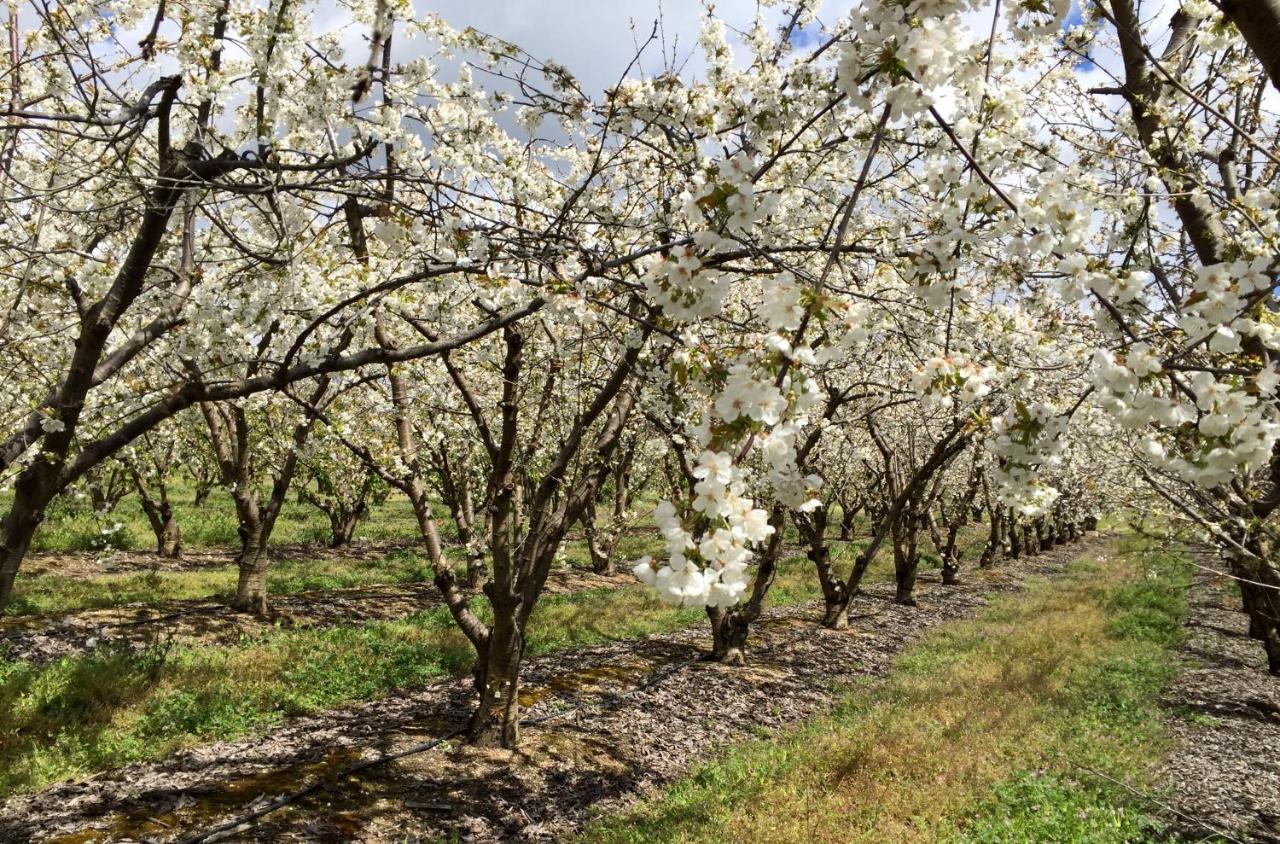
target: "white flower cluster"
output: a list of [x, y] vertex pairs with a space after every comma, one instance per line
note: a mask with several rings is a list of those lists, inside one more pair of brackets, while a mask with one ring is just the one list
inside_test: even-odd
[[993, 436], [988, 443], [989, 450], [999, 457], [993, 471], [997, 497], [1002, 505], [1015, 509], [1024, 516], [1034, 517], [1047, 511], [1059, 497], [1059, 491], [1041, 480], [1041, 468], [1058, 464], [1066, 447], [1068, 419], [1048, 403], [1038, 402], [1030, 405], [1018, 404], [1003, 415], [993, 419], [991, 425]]
[[1258, 395], [1272, 397], [1280, 383], [1280, 374], [1271, 366], [1254, 375], [1252, 392], [1238, 376], [1217, 377], [1209, 371], [1193, 372], [1183, 385], [1194, 397], [1194, 404], [1164, 393], [1168, 390], [1157, 376], [1163, 372], [1162, 365], [1146, 342], [1132, 344], [1123, 362], [1107, 349], [1094, 352], [1092, 381], [1099, 394], [1098, 403], [1127, 428], [1139, 430], [1153, 426], [1162, 430], [1196, 434], [1193, 438], [1182, 437], [1177, 454], [1172, 456], [1158, 436], [1150, 434], [1139, 443], [1139, 451], [1155, 465], [1178, 475], [1183, 480], [1209, 489], [1222, 484], [1239, 474], [1258, 470], [1268, 463], [1274, 445], [1280, 437], [1280, 428], [1269, 405], [1259, 401]]
[[768, 467], [765, 479], [771, 489], [776, 500], [790, 509], [808, 513], [819, 506], [821, 502], [816, 496], [823, 486], [822, 478], [815, 474], [803, 475], [797, 465], [796, 440], [800, 430], [799, 421], [782, 423], [758, 440], [760, 451]]
[[749, 544], [764, 541], [774, 532], [766, 511], [754, 507], [752, 499], [746, 496], [743, 479], [730, 454], [708, 450], [703, 452], [693, 473], [697, 480], [693, 509], [704, 516], [707, 524], [698, 542], [670, 501], [661, 501], [653, 514], [666, 543], [667, 562], [659, 567], [647, 556], [636, 562], [632, 570], [640, 581], [656, 588], [662, 600], [682, 605], [728, 607], [740, 601], [748, 585], [747, 566], [751, 556]]
[[1271, 288], [1272, 283], [1267, 274], [1267, 258], [1256, 258], [1251, 261], [1240, 260], [1198, 267], [1191, 297], [1184, 307], [1178, 326], [1192, 339], [1210, 337], [1210, 350], [1227, 355], [1241, 350], [1240, 337], [1253, 335], [1269, 348], [1280, 349], [1280, 332], [1274, 324], [1258, 321], [1241, 316], [1248, 299]]
[[1066, 302], [1075, 302], [1082, 298], [1088, 289], [1118, 306], [1124, 306], [1136, 301], [1153, 279], [1153, 274], [1143, 270], [1135, 270], [1114, 274], [1091, 270], [1084, 255], [1076, 253], [1064, 257], [1058, 264], [1057, 270], [1064, 275], [1057, 285], [1057, 292]]
[[645, 289], [667, 316], [678, 322], [689, 322], [719, 315], [730, 288], [728, 280], [719, 273], [703, 269], [696, 245], [690, 245], [673, 249], [670, 256], [654, 265], [644, 276]]
[[996, 372], [993, 367], [979, 367], [968, 361], [958, 363], [950, 356], [936, 356], [926, 361], [912, 378], [912, 386], [926, 409], [951, 409], [958, 400], [961, 406], [972, 404], [990, 393]]
[[774, 383], [760, 379], [760, 373], [747, 364], [740, 361], [732, 366], [727, 381], [714, 402], [715, 411], [725, 422], [732, 423], [743, 417], [771, 426], [776, 425], [787, 407], [787, 401], [781, 390]]
[[[913, 3], [911, 13], [904, 13], [903, 7], [894, 3], [867, 2], [859, 5], [850, 13], [849, 32], [838, 68], [839, 83], [855, 107], [866, 110], [871, 106], [870, 92], [862, 90], [863, 80], [872, 77], [878, 85], [883, 79], [893, 82], [884, 95], [895, 120], [913, 117], [927, 111], [932, 105], [947, 121], [968, 110], [961, 107], [967, 88], [982, 84], [970, 49], [973, 39], [960, 14], [962, 4], [947, 2]], [[872, 73], [887, 68], [893, 73]]]

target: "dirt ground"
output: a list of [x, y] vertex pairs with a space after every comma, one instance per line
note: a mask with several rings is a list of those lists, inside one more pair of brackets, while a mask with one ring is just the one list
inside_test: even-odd
[[[1172, 806], [1171, 823], [1190, 841], [1202, 840], [1218, 829], [1239, 840], [1280, 844], [1280, 678], [1268, 674], [1261, 644], [1249, 638], [1247, 617], [1241, 612], [1239, 594], [1226, 579], [1201, 570], [1193, 583], [1187, 629], [1188, 635], [1181, 650], [1188, 663], [1162, 698], [1175, 714], [1169, 725], [1177, 743], [1167, 762], [1167, 782]], [[1208, 568], [1223, 568], [1211, 555], [1200, 555], [1200, 562]]]
[[[347, 775], [352, 765], [412, 749], [461, 728], [474, 698], [466, 681], [444, 681], [390, 699], [288, 722], [267, 736], [191, 749], [156, 763], [141, 764], [10, 800], [0, 812], [0, 841], [101, 842], [180, 841], [229, 823], [230, 840], [391, 842], [452, 836], [468, 842], [537, 841], [563, 837], [602, 812], [613, 811], [657, 790], [724, 745], [790, 724], [830, 708], [843, 685], [884, 676], [896, 654], [930, 627], [975, 613], [993, 594], [1018, 589], [1027, 576], [1060, 572], [1071, 559], [1104, 546], [1105, 539], [1096, 537], [985, 573], [967, 572], [961, 586], [944, 587], [933, 577], [920, 579], [918, 608], [894, 605], [891, 584], [876, 584], [853, 602], [850, 628], [839, 632], [816, 627], [816, 605], [772, 610], [753, 630], [748, 668], [728, 668], [699, 660], [709, 642], [704, 628], [530, 659], [524, 678], [524, 745], [519, 752], [483, 751], [452, 741]], [[236, 820], [302, 788], [308, 795], [239, 829]]]

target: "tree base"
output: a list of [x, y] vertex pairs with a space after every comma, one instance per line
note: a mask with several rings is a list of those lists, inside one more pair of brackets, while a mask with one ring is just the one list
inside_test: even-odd
[[230, 604], [231, 608], [236, 611], [253, 615], [262, 619], [270, 618], [269, 603], [265, 594], [256, 593], [245, 596], [238, 596]]

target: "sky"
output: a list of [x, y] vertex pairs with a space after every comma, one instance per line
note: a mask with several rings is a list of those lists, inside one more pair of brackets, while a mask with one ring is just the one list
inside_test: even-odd
[[[598, 93], [616, 84], [635, 52], [635, 45], [646, 40], [655, 22], [660, 20], [668, 54], [674, 49], [681, 60], [695, 52], [703, 6], [696, 0], [414, 0], [418, 11], [434, 11], [455, 27], [472, 27], [516, 43], [538, 59], [553, 59], [566, 67], [582, 82], [587, 93]], [[716, 13], [729, 26], [731, 41], [735, 41], [732, 28], [744, 29], [752, 23], [759, 7], [754, 0], [716, 0]], [[830, 0], [824, 6], [823, 19], [833, 20], [850, 7], [848, 2]], [[647, 71], [657, 70], [661, 63], [661, 52], [654, 50], [652, 61], [644, 66]], [[781, 21], [780, 9], [764, 9], [766, 21]], [[803, 34], [796, 40], [802, 44], [816, 36]]]

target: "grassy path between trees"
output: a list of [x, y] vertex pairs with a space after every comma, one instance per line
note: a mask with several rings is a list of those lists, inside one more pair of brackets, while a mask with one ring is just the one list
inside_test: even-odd
[[1134, 795], [1151, 789], [1168, 742], [1156, 696], [1178, 669], [1173, 652], [1181, 638], [1189, 573], [1183, 560], [1128, 544], [1107, 558], [1077, 560], [1066, 576], [1032, 583], [1027, 591], [998, 599], [974, 618], [940, 627], [902, 655], [887, 680], [852, 689], [834, 713], [777, 736], [739, 745], [625, 814], [600, 820], [582, 836], [584, 842], [882, 842], [1130, 842], [1164, 838], [1154, 805]]

